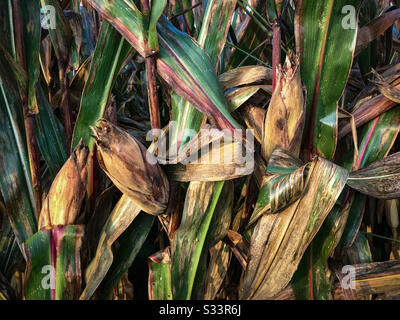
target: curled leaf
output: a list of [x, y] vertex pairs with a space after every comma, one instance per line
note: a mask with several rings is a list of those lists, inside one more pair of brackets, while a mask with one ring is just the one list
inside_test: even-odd
[[350, 173], [347, 184], [352, 188], [360, 192], [374, 197], [380, 199], [392, 199], [400, 197], [400, 153], [398, 152], [383, 159], [375, 162], [364, 168]]
[[272, 297], [287, 286], [295, 271], [306, 249], [319, 229], [332, 208], [344, 187], [348, 176], [348, 171], [322, 158], [317, 157], [311, 162], [305, 166], [309, 166], [307, 180], [306, 178], [304, 191], [298, 200], [279, 213], [264, 215], [258, 222], [252, 235], [248, 266], [245, 272], [242, 293], [242, 299], [264, 299]]

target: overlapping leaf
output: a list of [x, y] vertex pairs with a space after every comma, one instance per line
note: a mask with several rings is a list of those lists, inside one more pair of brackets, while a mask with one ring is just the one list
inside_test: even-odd
[[20, 97], [17, 86], [13, 78], [12, 73], [1, 55], [0, 60], [0, 144], [1, 151], [0, 154], [0, 188], [4, 201], [10, 222], [19, 245], [21, 247], [22, 243], [34, 234], [37, 228], [35, 204], [33, 196], [33, 191], [30, 176], [30, 169], [28, 161]]
[[[178, 94], [190, 102], [198, 109], [209, 117], [209, 119], [220, 127], [232, 130], [240, 127], [229, 113], [227, 104], [217, 79], [212, 62], [209, 57], [191, 37], [175, 28], [163, 15], [157, 25], [159, 48], [159, 52], [157, 56], [157, 70], [159, 74], [172, 88]], [[114, 0], [110, 2], [102, 0], [90, 0], [89, 2], [121, 33], [142, 56], [146, 56], [143, 44], [147, 39], [143, 39], [143, 25], [142, 16], [135, 6], [122, 0]]]
[[263, 299], [272, 297], [285, 287], [292, 277], [307, 247], [319, 229], [335, 203], [345, 185], [348, 174], [347, 170], [339, 167], [321, 158], [316, 157], [311, 163], [307, 164], [308, 173], [305, 190], [300, 199], [290, 205], [278, 214], [266, 214], [259, 221], [253, 232], [250, 250], [250, 260], [246, 269], [242, 292], [242, 299]]
[[85, 300], [91, 297], [106, 275], [112, 264], [114, 256], [112, 250], [112, 245], [115, 241], [131, 223], [139, 213], [142, 210], [131, 200], [127, 196], [123, 195], [113, 210], [103, 227], [99, 240], [95, 256], [86, 270], [85, 276], [86, 282], [86, 286], [80, 297], [81, 300]]

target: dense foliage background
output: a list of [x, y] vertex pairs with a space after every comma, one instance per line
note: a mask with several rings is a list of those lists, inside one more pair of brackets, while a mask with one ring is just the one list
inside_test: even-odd
[[[397, 299], [400, 295], [400, 237], [399, 233], [400, 161], [398, 137], [400, 126], [399, 1], [362, 0], [203, 0], [4, 0], [0, 4], [0, 299]], [[200, 155], [201, 163], [188, 163], [183, 160], [190, 155]], [[215, 154], [224, 154], [224, 163], [212, 163]], [[169, 146], [169, 159], [161, 152], [166, 138]], [[150, 130], [162, 129], [157, 137], [149, 134]], [[254, 136], [245, 136], [242, 129], [251, 129]], [[247, 154], [245, 164], [235, 161]]]

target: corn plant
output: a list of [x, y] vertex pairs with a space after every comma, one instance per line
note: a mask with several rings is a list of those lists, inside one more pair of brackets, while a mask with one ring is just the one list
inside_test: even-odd
[[305, 0], [174, 0], [8, 0], [0, 2], [0, 229], [0, 298], [33, 300], [144, 299], [156, 300], [319, 299], [389, 299], [400, 295], [400, 158], [398, 136], [400, 129], [400, 78], [399, 33], [400, 3], [396, 1], [352, 0], [309, 1]]

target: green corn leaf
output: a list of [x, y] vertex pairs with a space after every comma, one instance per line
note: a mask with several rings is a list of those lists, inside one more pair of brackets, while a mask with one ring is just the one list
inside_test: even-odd
[[209, 57], [192, 38], [176, 29], [166, 18], [162, 17], [158, 24], [160, 50], [158, 55], [157, 64], [157, 70], [161, 77], [174, 89], [176, 93], [183, 97], [191, 103], [221, 129], [225, 129], [232, 130], [241, 126], [230, 115], [228, 106], [220, 86], [211, 61]]
[[[207, 262], [209, 254], [209, 250], [213, 247], [226, 236], [230, 225], [233, 209], [234, 186], [232, 181], [226, 181], [221, 192], [220, 199], [221, 199], [216, 208], [211, 221], [203, 247], [195, 279], [196, 286], [193, 289], [192, 298], [197, 299], [204, 299], [204, 297], [208, 283], [208, 275], [214, 266], [212, 265], [208, 266]], [[218, 252], [214, 251], [214, 255]]]
[[36, 97], [36, 85], [38, 78], [40, 69], [39, 60], [40, 34], [41, 34], [40, 13], [40, 1], [21, 0], [20, 3], [22, 14], [22, 21], [24, 29], [24, 41], [25, 57], [26, 69], [28, 76], [28, 105], [29, 109], [36, 113], [38, 112]]
[[198, 42], [209, 55], [214, 65], [216, 66], [224, 48], [229, 28], [230, 28], [233, 14], [236, 6], [236, 0], [209, 0], [203, 17], [202, 25], [198, 39]]
[[149, 300], [172, 300], [171, 279], [171, 260], [169, 247], [149, 257], [148, 261], [149, 265]]
[[[208, 1], [201, 30], [199, 35], [198, 42], [209, 55], [213, 62], [216, 68], [218, 60], [222, 52], [230, 25], [232, 18], [234, 8], [235, 10], [236, 1], [216, 0]], [[204, 115], [193, 106], [189, 101], [184, 99], [174, 92], [171, 97], [172, 115], [172, 121], [176, 122], [172, 129], [171, 144], [176, 146], [176, 151], [180, 151], [192, 137], [187, 129], [193, 130], [197, 132], [204, 121]]]
[[92, 152], [95, 141], [90, 137], [91, 131], [89, 126], [95, 126], [96, 122], [102, 117], [105, 109], [113, 86], [123, 63], [129, 54], [131, 47], [120, 35], [111, 24], [105, 20], [102, 24], [95, 52], [92, 60], [88, 78], [86, 82], [82, 95], [80, 109], [77, 121], [75, 126], [73, 140], [73, 148], [78, 144], [81, 138], [88, 146]]
[[158, 40], [156, 26], [157, 23], [162, 14], [167, 2], [166, 0], [153, 0], [151, 3], [151, 11], [149, 23], [148, 36], [148, 44], [151, 50], [155, 52], [159, 51], [158, 50]]
[[186, 100], [174, 92], [171, 96], [172, 117], [172, 121], [174, 121], [173, 126], [171, 129], [171, 145], [174, 152], [180, 152], [184, 147], [190, 140], [190, 139], [194, 137], [190, 135], [191, 129], [195, 132], [199, 131], [201, 126], [205, 119], [204, 115], [199, 111], [191, 104]]
[[[159, 74], [171, 87], [175, 92], [187, 100], [219, 127], [223, 129], [233, 130], [241, 127], [230, 114], [226, 101], [218, 81], [212, 62], [209, 57], [191, 37], [176, 28], [162, 15], [157, 25], [159, 49], [157, 57], [157, 70]], [[140, 39], [137, 34], [146, 35], [140, 32], [143, 28], [142, 16], [137, 11], [133, 4], [128, 5], [126, 1], [120, 0], [107, 1], [103, 0], [89, 0], [89, 3], [99, 11], [131, 44], [142, 56], [148, 56], [142, 42], [148, 39]]]
[[37, 228], [34, 197], [30, 175], [30, 169], [28, 160], [23, 119], [20, 96], [17, 86], [8, 65], [4, 60], [2, 55], [0, 55], [0, 149], [0, 190], [3, 197], [8, 216], [19, 246], [36, 232]]
[[81, 275], [80, 252], [83, 235], [83, 226], [70, 225], [70, 226], [53, 227], [52, 229], [44, 229], [39, 231], [26, 241], [23, 245], [24, 253], [27, 262], [24, 297], [28, 300], [65, 300], [78, 299], [81, 286]]
[[326, 2], [316, 2], [300, 0], [297, 4], [296, 9], [295, 31], [296, 37], [296, 52], [300, 55], [302, 80], [307, 88], [306, 126], [304, 132], [309, 132], [310, 136], [306, 147], [312, 152], [331, 160], [335, 152], [337, 143], [337, 104], [343, 92], [352, 63], [355, 48], [357, 33], [357, 16], [348, 18], [354, 18], [355, 25], [344, 28], [344, 22], [349, 23], [342, 11], [343, 7], [347, 5], [353, 8], [359, 8], [361, 0], [330, 0]]
[[221, 192], [225, 182], [191, 182], [187, 191], [181, 224], [175, 234], [171, 245], [172, 259], [172, 291], [174, 299], [190, 299], [198, 266], [203, 248], [214, 212], [220, 199]]
[[53, 110], [49, 104], [40, 85], [37, 85], [37, 97], [39, 114], [35, 116], [35, 130], [39, 148], [42, 155], [46, 162], [52, 177], [54, 178], [65, 162], [68, 157], [65, 140], [65, 134], [60, 122], [56, 117]]

